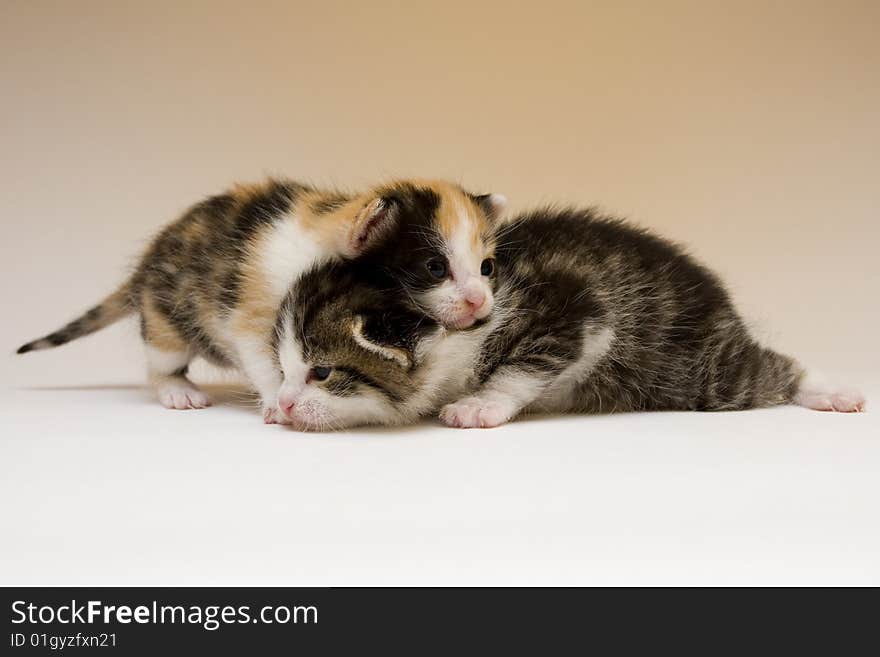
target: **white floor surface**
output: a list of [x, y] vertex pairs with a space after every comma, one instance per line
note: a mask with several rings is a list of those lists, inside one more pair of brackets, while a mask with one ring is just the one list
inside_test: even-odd
[[203, 411], [165, 411], [138, 385], [10, 388], [2, 398], [0, 452], [0, 583], [28, 585], [203, 584], [207, 585], [700, 584], [880, 584], [880, 416], [869, 406], [876, 393], [868, 389], [869, 412], [850, 415], [820, 413], [794, 407], [722, 414], [670, 413], [531, 419], [493, 430], [451, 430], [434, 423], [397, 430], [360, 430], [337, 434], [301, 434], [279, 426], [265, 426], [236, 389], [212, 389], [219, 403]]

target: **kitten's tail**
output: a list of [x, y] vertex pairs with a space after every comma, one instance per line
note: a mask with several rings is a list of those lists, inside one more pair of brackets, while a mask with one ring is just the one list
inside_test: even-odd
[[16, 353], [22, 354], [32, 351], [56, 347], [97, 331], [119, 320], [133, 312], [135, 308], [132, 302], [132, 282], [130, 279], [99, 304], [58, 330], [43, 337], [25, 344], [18, 348]]

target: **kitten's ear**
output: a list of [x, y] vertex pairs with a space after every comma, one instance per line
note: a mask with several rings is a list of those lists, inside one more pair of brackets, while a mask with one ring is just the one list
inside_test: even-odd
[[364, 316], [356, 315], [350, 323], [350, 329], [355, 342], [361, 347], [386, 359], [397, 363], [406, 369], [410, 369], [413, 363], [412, 356], [409, 350], [400, 345], [388, 344], [381, 337], [376, 334], [375, 326], [370, 330], [366, 330]]
[[360, 255], [385, 235], [395, 223], [398, 209], [396, 200], [390, 197], [380, 196], [372, 200], [357, 213], [350, 230], [346, 256], [353, 257]]
[[474, 201], [484, 212], [491, 222], [500, 218], [506, 210], [508, 205], [508, 199], [502, 194], [492, 193], [494, 194], [487, 194], [472, 196]]

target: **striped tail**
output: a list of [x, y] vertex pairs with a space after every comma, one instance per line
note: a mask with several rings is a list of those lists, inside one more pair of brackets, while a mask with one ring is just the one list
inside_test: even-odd
[[121, 319], [135, 310], [131, 301], [132, 283], [128, 281], [99, 304], [60, 329], [43, 337], [25, 344], [18, 348], [17, 353], [22, 354], [32, 351], [56, 347], [97, 331]]

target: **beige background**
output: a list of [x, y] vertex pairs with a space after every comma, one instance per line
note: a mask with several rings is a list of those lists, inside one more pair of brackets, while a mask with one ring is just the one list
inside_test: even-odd
[[[0, 215], [3, 223], [1, 292], [6, 305], [0, 343], [6, 351], [67, 321], [113, 287], [151, 234], [191, 202], [232, 182], [273, 173], [353, 187], [392, 175], [442, 176], [460, 180], [477, 190], [504, 192], [518, 208], [546, 201], [597, 203], [684, 242], [727, 279], [741, 307], [764, 339], [830, 372], [864, 381], [878, 365], [878, 159], [880, 155], [880, 2], [675, 2], [397, 3], [47, 2], [2, 0], [0, 24]], [[136, 380], [141, 376], [137, 330], [132, 323], [49, 354], [1, 360], [10, 383], [17, 385]]]

